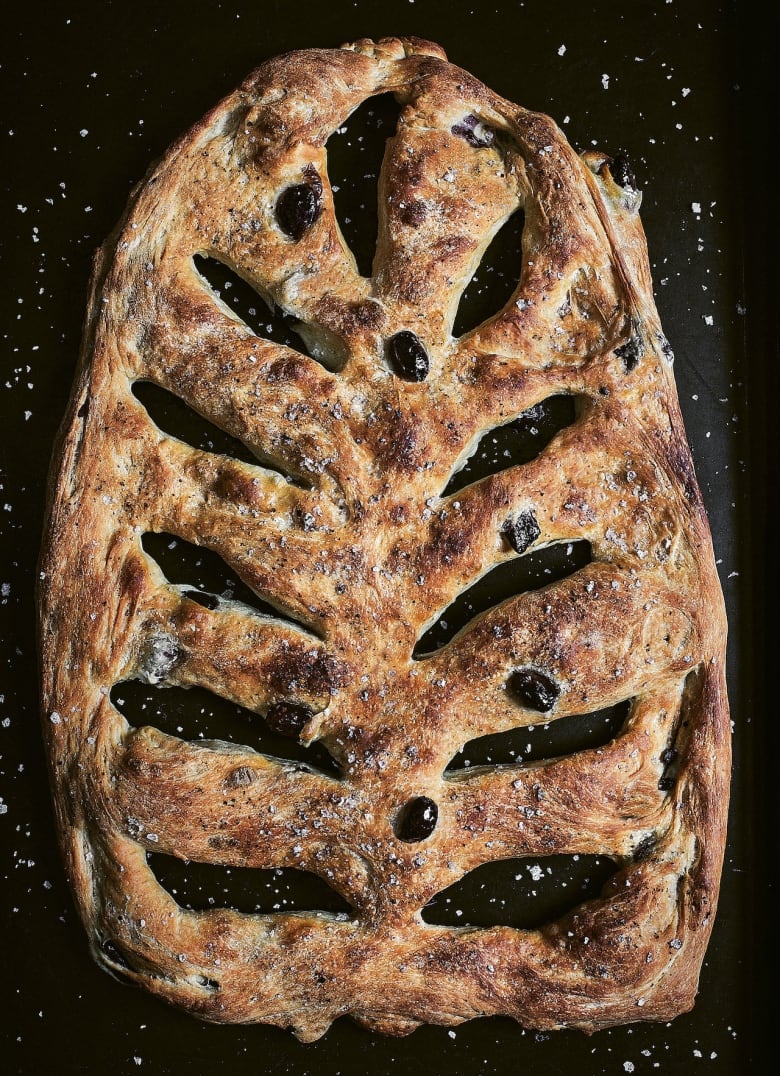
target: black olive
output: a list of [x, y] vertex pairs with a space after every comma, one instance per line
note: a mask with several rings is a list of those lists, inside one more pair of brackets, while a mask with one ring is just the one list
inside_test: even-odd
[[631, 372], [637, 365], [643, 353], [643, 349], [640, 339], [633, 335], [625, 344], [615, 348], [615, 354], [622, 359], [626, 372]]
[[630, 162], [628, 156], [625, 151], [621, 150], [612, 158], [609, 166], [612, 177], [615, 183], [624, 189], [637, 190], [636, 179]]
[[491, 145], [494, 140], [495, 135], [492, 129], [482, 124], [476, 115], [470, 114], [451, 127], [451, 133], [463, 138], [471, 145], [476, 148], [481, 148]]
[[408, 330], [402, 330], [390, 338], [387, 342], [387, 356], [394, 373], [402, 379], [413, 382], [421, 382], [428, 376], [430, 364], [426, 350], [416, 334]]
[[506, 538], [514, 550], [519, 554], [524, 553], [529, 547], [540, 536], [541, 532], [533, 510], [528, 510], [520, 513], [514, 518], [510, 517], [505, 521], [501, 532]]
[[666, 792], [671, 790], [674, 786], [674, 779], [671, 777], [667, 777], [665, 776], [660, 778], [658, 782], [658, 786], [659, 790]]
[[321, 195], [321, 184], [309, 182], [288, 187], [282, 191], [276, 202], [275, 211], [280, 228], [286, 235], [295, 240], [300, 240], [305, 233], [317, 220], [322, 210]]
[[271, 705], [265, 713], [265, 720], [271, 730], [281, 735], [291, 737], [297, 737], [305, 726], [312, 719], [313, 713], [307, 706], [281, 701]]
[[402, 812], [396, 828], [396, 834], [399, 839], [407, 843], [417, 843], [429, 837], [436, 827], [438, 819], [438, 808], [435, 802], [428, 797], [422, 796], [409, 801]]
[[507, 682], [508, 691], [513, 695], [526, 707], [541, 712], [546, 712], [552, 709], [560, 694], [560, 688], [549, 676], [533, 668], [528, 667], [519, 669], [512, 673]]

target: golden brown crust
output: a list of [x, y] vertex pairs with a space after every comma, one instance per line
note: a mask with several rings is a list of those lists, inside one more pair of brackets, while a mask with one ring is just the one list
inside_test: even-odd
[[[422, 1022], [454, 1024], [478, 1015], [505, 1014], [535, 1028], [597, 1028], [638, 1020], [667, 1020], [691, 1007], [716, 907], [725, 836], [731, 750], [724, 674], [725, 616], [709, 533], [679, 413], [668, 348], [655, 309], [637, 192], [617, 185], [604, 154], [576, 155], [552, 120], [499, 98], [427, 41], [391, 39], [288, 54], [265, 63], [176, 144], [136, 190], [120, 227], [96, 259], [83, 359], [53, 481], [40, 596], [43, 707], [59, 827], [70, 878], [97, 960], [208, 1021], [278, 1023], [310, 1041], [344, 1013], [376, 1031], [403, 1035]], [[424, 904], [471, 869], [495, 859], [586, 852], [613, 857], [620, 868], [601, 896], [539, 930], [444, 928], [421, 921]], [[260, 714], [284, 700], [309, 708], [304, 740], [322, 740], [341, 765], [341, 778], [292, 768], [249, 749], [187, 742], [152, 728], [131, 728], [109, 700], [111, 686], [131, 678], [209, 689]], [[186, 911], [158, 884], [145, 861], [149, 850], [207, 863], [308, 869], [324, 877], [355, 908], [352, 917]], [[373, 276], [361, 278], [337, 226], [326, 165], [326, 139], [367, 96], [388, 90], [405, 106], [380, 177], [380, 232]], [[542, 672], [559, 693], [546, 721], [633, 699], [626, 727], [607, 746], [539, 763], [444, 772], [468, 739], [540, 720], [506, 690], [509, 676], [520, 667]], [[415, 661], [415, 641], [459, 592], [515, 553], [501, 533], [507, 519], [531, 510], [539, 528], [534, 547], [586, 539], [593, 562], [563, 580], [510, 599], [474, 620], [444, 648]], [[579, 416], [530, 464], [510, 467], [445, 498], [442, 491], [484, 433], [556, 393], [578, 397]], [[167, 581], [140, 545], [146, 531], [165, 531], [217, 551], [251, 588], [303, 627], [226, 602], [209, 611]], [[519, 205], [525, 213], [520, 281], [511, 301], [494, 318], [458, 339], [451, 335], [457, 302], [493, 233]], [[158, 430], [131, 389], [137, 379], [164, 386], [272, 464], [308, 481], [304, 489], [264, 467], [196, 450]], [[193, 267], [198, 252], [220, 259], [305, 327], [312, 357], [258, 338], [221, 303]], [[417, 334], [431, 366], [419, 382], [393, 375], [385, 344], [401, 331]], [[401, 841], [393, 829], [403, 804], [424, 795], [439, 806], [435, 829], [418, 844]], [[311, 217], [294, 237], [282, 230], [278, 196], [291, 187], [309, 187]]]

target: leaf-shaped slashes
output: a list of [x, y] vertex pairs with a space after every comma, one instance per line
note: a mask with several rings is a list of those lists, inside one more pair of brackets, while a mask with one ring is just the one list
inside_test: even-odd
[[603, 856], [566, 856], [558, 855], [535, 858], [531, 860], [513, 859], [487, 864], [476, 869], [440, 893], [423, 909], [422, 918], [427, 923], [457, 927], [506, 925], [522, 929], [537, 928], [584, 902], [599, 895], [604, 885], [616, 870], [615, 861]]
[[359, 272], [366, 277], [371, 277], [376, 248], [378, 225], [378, 180], [387, 141], [395, 132], [401, 107], [391, 93], [376, 95], [361, 104], [331, 136], [327, 144], [328, 172], [333, 191], [334, 206], [342, 234], [355, 259]]
[[667, 1019], [691, 1006], [713, 910], [725, 818], [729, 734], [723, 677], [724, 630], [714, 563], [655, 309], [633, 183], [624, 161], [593, 152], [579, 158], [549, 118], [508, 104], [417, 37], [288, 54], [260, 67], [155, 165], [99, 259], [87, 321], [89, 357], [74, 400], [40, 573], [43, 704], [62, 839], [94, 953], [104, 966], [210, 1021], [278, 1023], [310, 1041], [350, 1012], [370, 1029], [402, 1034], [431, 1019], [450, 1025], [478, 1014], [512, 1016], [533, 1027], [601, 1028], [630, 1019]]
[[348, 916], [351, 910], [349, 905], [323, 880], [310, 872], [286, 868], [254, 869], [185, 862], [169, 855], [149, 854], [148, 863], [157, 880], [174, 898], [181, 907], [201, 911], [216, 907], [228, 907], [246, 914], [255, 913], [266, 914], [317, 911], [333, 916]]
[[517, 209], [503, 224], [491, 242], [461, 297], [453, 328], [453, 334], [457, 337], [462, 336], [500, 311], [511, 297], [518, 285], [521, 266], [522, 237], [525, 220], [523, 209]]

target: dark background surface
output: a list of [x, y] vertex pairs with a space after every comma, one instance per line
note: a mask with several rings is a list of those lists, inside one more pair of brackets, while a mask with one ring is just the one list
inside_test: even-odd
[[[652, 0], [621, 6], [606, 2], [465, 3], [425, 0], [181, 3], [18, 4], [2, 18], [2, 326], [0, 520], [0, 939], [0, 1071], [17, 1073], [392, 1073], [605, 1073], [762, 1072], [761, 1037], [769, 1038], [766, 976], [773, 950], [766, 842], [776, 845], [769, 771], [777, 737], [768, 727], [765, 674], [771, 660], [765, 617], [770, 589], [768, 486], [771, 459], [768, 414], [777, 390], [777, 337], [768, 238], [778, 222], [768, 195], [768, 51], [773, 32], [747, 3]], [[57, 851], [39, 729], [33, 595], [49, 458], [74, 375], [91, 255], [119, 218], [131, 187], [167, 146], [264, 59], [289, 49], [340, 44], [361, 37], [406, 34], [437, 40], [455, 61], [512, 101], [553, 114], [577, 149], [627, 150], [637, 172], [661, 319], [676, 354], [677, 383], [695, 464], [708, 509], [730, 621], [729, 681], [734, 731], [734, 773], [730, 831], [719, 911], [694, 1010], [669, 1025], [635, 1025], [586, 1037], [578, 1032], [535, 1034], [502, 1019], [480, 1019], [453, 1030], [424, 1027], [402, 1041], [371, 1036], [344, 1018], [318, 1043], [304, 1046], [276, 1028], [205, 1026], [108, 977], [93, 964], [73, 909]]]

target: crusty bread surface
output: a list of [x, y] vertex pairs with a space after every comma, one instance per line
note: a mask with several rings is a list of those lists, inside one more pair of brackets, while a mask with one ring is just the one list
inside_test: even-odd
[[[81, 362], [52, 477], [39, 595], [43, 715], [58, 828], [70, 882], [96, 958], [104, 967], [207, 1021], [278, 1024], [310, 1042], [346, 1013], [373, 1031], [401, 1036], [423, 1023], [454, 1025], [477, 1016], [508, 1015], [531, 1029], [600, 1028], [641, 1020], [666, 1021], [692, 1007], [716, 909], [727, 822], [731, 737], [725, 681], [726, 620], [710, 534], [677, 402], [670, 348], [659, 322], [635, 182], [622, 156], [574, 151], [552, 119], [501, 99], [427, 41], [394, 38], [290, 53], [264, 63], [173, 146], [134, 191], [122, 222], [96, 256]], [[421, 912], [437, 894], [486, 862], [578, 854], [612, 858], [616, 870], [600, 894], [535, 930], [464, 925], [427, 924]], [[112, 701], [112, 688], [129, 680], [205, 689], [250, 711], [259, 723], [330, 751], [339, 774], [257, 752], [249, 727], [234, 742], [186, 740], [173, 729], [130, 724]], [[402, 107], [379, 178], [379, 234], [372, 274], [361, 276], [338, 226], [327, 166], [327, 140], [366, 99], [391, 92]], [[311, 871], [341, 895], [352, 911], [244, 914], [225, 906], [197, 912], [180, 906], [149, 869], [148, 852], [204, 864]], [[445, 645], [422, 655], [415, 644], [456, 597], [498, 565], [552, 545], [588, 542], [590, 562], [560, 579], [508, 598], [474, 617]], [[610, 742], [557, 757], [467, 768], [449, 765], [466, 743], [482, 736], [566, 719], [625, 703], [628, 717]], [[577, 415], [537, 456], [444, 493], [486, 433], [558, 395], [574, 399]], [[147, 533], [168, 533], [216, 553], [277, 616], [216, 595], [207, 603], [165, 576], [141, 543]], [[495, 233], [518, 210], [525, 214], [515, 292], [501, 311], [462, 336], [452, 335], [458, 302]], [[167, 390], [251, 450], [255, 463], [199, 449], [160, 430], [132, 389], [145, 381]], [[196, 254], [224, 263], [298, 327], [300, 351], [256, 335], [196, 269]]]

